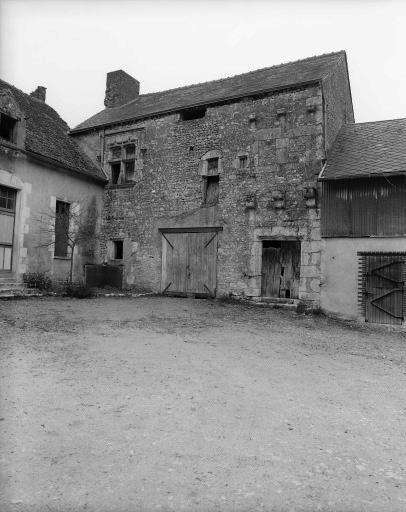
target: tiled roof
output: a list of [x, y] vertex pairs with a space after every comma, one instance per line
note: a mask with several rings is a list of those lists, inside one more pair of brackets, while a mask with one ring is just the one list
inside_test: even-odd
[[58, 114], [55, 110], [45, 103], [25, 93], [8, 83], [0, 79], [0, 90], [10, 90], [20, 110], [26, 118], [26, 129], [25, 150], [54, 160], [58, 163], [82, 174], [106, 180], [104, 174], [82, 151], [74, 139], [68, 135], [69, 127], [66, 123]]
[[162, 113], [180, 110], [192, 106], [209, 104], [229, 99], [247, 96], [265, 91], [282, 88], [323, 79], [334, 69], [337, 64], [345, 58], [345, 51], [340, 51], [261, 69], [247, 73], [227, 78], [149, 94], [140, 95], [135, 99], [119, 107], [107, 108], [83, 122], [74, 128], [72, 132], [85, 130], [128, 120], [144, 118]]
[[352, 178], [382, 175], [406, 174], [406, 119], [397, 119], [392, 120], [346, 125], [342, 127], [333, 145], [320, 179], [326, 180]]

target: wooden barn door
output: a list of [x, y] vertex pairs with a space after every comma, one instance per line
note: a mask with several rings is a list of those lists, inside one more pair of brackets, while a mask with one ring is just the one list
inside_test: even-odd
[[267, 240], [269, 241], [263, 241], [262, 254], [262, 272], [261, 295], [265, 297], [294, 298], [298, 298], [299, 283], [300, 275], [300, 241]]
[[162, 281], [161, 288], [163, 293], [167, 293], [184, 295], [215, 296], [216, 292], [217, 256], [217, 231], [192, 232], [162, 232]]
[[365, 315], [366, 321], [375, 323], [388, 324], [401, 324], [403, 320], [404, 282], [406, 256], [396, 255], [374, 254], [376, 255], [365, 255], [364, 258]]

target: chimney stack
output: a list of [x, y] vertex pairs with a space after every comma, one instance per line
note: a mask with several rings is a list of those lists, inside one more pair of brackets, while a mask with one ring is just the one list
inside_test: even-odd
[[107, 73], [106, 84], [106, 88], [104, 104], [107, 108], [118, 107], [136, 98], [139, 94], [140, 82], [122, 70], [117, 70]]
[[38, 86], [35, 91], [31, 92], [30, 95], [35, 98], [43, 102], [45, 102], [46, 98], [46, 88], [43, 86]]

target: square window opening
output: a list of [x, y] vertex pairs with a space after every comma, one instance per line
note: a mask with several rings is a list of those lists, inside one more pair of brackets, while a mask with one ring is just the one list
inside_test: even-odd
[[199, 119], [205, 117], [206, 113], [206, 107], [200, 107], [198, 108], [194, 108], [185, 110], [180, 113], [180, 117], [182, 121], [186, 121], [190, 120]]
[[113, 255], [114, 259], [121, 260], [123, 259], [123, 240], [115, 240], [117, 241], [113, 241], [113, 248], [114, 250]]
[[0, 114], [0, 137], [11, 142], [14, 142], [14, 136], [16, 123], [17, 121], [13, 118], [5, 114]]

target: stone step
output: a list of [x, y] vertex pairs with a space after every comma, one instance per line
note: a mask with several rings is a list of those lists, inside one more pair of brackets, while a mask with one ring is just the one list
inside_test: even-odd
[[292, 299], [269, 297], [259, 297], [255, 300], [251, 299], [251, 300], [246, 301], [253, 305], [260, 307], [272, 309], [280, 309], [292, 311], [298, 311], [299, 307], [301, 303], [299, 299]]
[[284, 304], [294, 304], [298, 302], [298, 299], [283, 298], [273, 297], [262, 297], [258, 300], [261, 302], [267, 303]]
[[0, 282], [0, 290], [6, 290], [11, 289], [9, 290], [18, 289], [26, 289], [27, 287], [27, 285], [26, 284], [22, 282], [18, 282], [14, 281], [15, 282]]
[[41, 297], [43, 294], [39, 291], [37, 289], [21, 288], [16, 288], [12, 289], [0, 289], [0, 299], [11, 299], [29, 297]]

